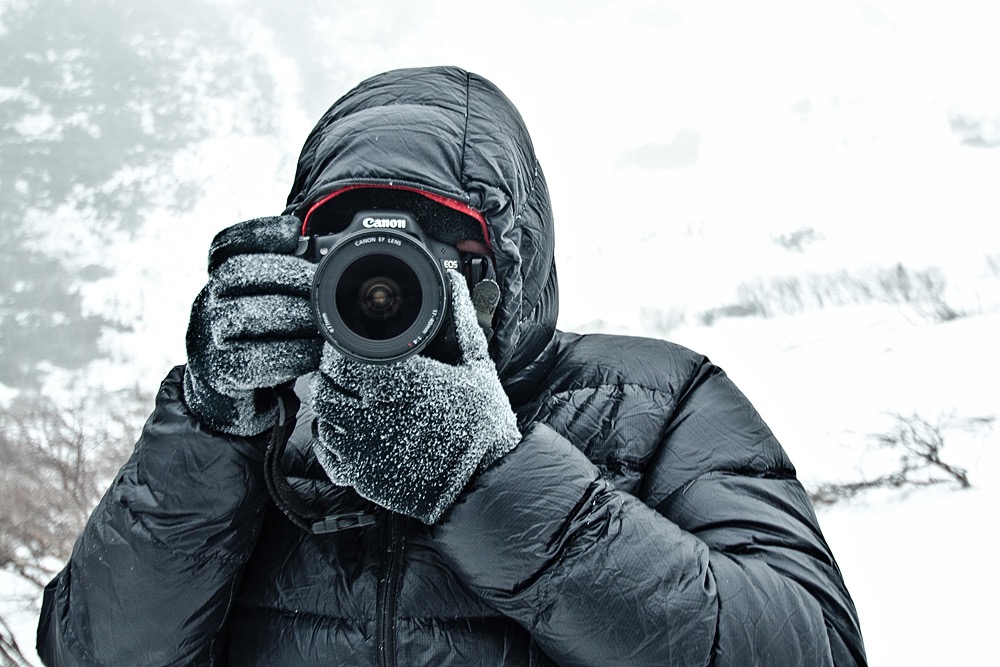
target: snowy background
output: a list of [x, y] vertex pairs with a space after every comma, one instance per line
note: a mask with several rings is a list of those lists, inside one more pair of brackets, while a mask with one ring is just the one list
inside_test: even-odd
[[[135, 386], [151, 392], [171, 365], [184, 361], [183, 336], [190, 302], [203, 283], [206, 246], [216, 231], [241, 219], [281, 211], [301, 141], [327, 105], [367, 75], [397, 67], [452, 63], [484, 75], [502, 88], [523, 114], [548, 180], [556, 214], [562, 329], [662, 336], [701, 351], [727, 370], [783, 442], [807, 487], [877, 478], [899, 467], [898, 451], [876, 447], [876, 435], [892, 431], [896, 414], [940, 426], [943, 461], [967, 469], [971, 489], [953, 483], [866, 492], [817, 511], [858, 609], [871, 665], [989, 664], [995, 660], [1000, 582], [992, 554], [1000, 538], [1000, 434], [988, 421], [1000, 414], [1000, 43], [1000, 3], [986, 2], [772, 0], [753, 3], [519, 0], [492, 6], [455, 1], [303, 3], [295, 9], [229, 0], [184, 0], [224, 22], [233, 49], [260, 68], [243, 84], [216, 89], [199, 66], [187, 73], [205, 130], [147, 170], [122, 168], [95, 191], [142, 179], [195, 184], [146, 198], [129, 225], [103, 226], [99, 207], [78, 192], [39, 212], [29, 204], [3, 224], [59, 227], [48, 250], [69, 265], [111, 267], [78, 282], [84, 311], [129, 324], [127, 331], [104, 331], [95, 357], [72, 369], [42, 359], [36, 391], [58, 398]], [[35, 590], [6, 572], [0, 580], [0, 605], [23, 650], [33, 646]], [[2, 121], [23, 136], [53, 133], [53, 122], [37, 104], [35, 114]], [[34, 96], [32, 78], [0, 84], [0, 107]], [[38, 36], [21, 51], [48, 62], [74, 56]], [[9, 21], [24, 2], [0, 1], [0, 40], [15, 44]], [[93, 21], [91, 38], [99, 43], [117, 23]], [[0, 385], [0, 400], [9, 402], [28, 389]], [[88, 11], [127, 6], [123, 2], [87, 0]], [[121, 14], [122, 31], [142, 23], [132, 11]], [[178, 41], [191, 40], [181, 20]], [[186, 206], [170, 200], [187, 192]], [[147, 110], [154, 131], [157, 108]]]

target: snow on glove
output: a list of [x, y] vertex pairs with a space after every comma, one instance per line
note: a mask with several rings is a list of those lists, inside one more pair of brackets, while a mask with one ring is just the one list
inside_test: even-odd
[[318, 368], [323, 343], [312, 318], [309, 296], [315, 265], [291, 254], [296, 248], [301, 222], [292, 215], [248, 220], [221, 231], [213, 241], [209, 255], [209, 280], [194, 302], [186, 338], [188, 358], [184, 391], [186, 405], [203, 423], [219, 431], [242, 436], [257, 435], [273, 425], [277, 417], [276, 387]]
[[520, 440], [515, 418], [487, 350], [487, 342], [475, 314], [464, 277], [449, 269], [458, 342], [464, 357], [455, 367], [424, 356], [412, 356], [400, 362], [386, 365], [363, 364], [341, 355], [331, 345], [325, 345], [319, 371], [312, 378], [313, 407], [318, 417], [319, 436], [314, 447], [318, 459], [334, 483], [353, 487], [362, 496], [390, 510], [414, 517], [428, 524], [434, 523], [451, 504], [479, 468], [485, 467], [514, 448]]

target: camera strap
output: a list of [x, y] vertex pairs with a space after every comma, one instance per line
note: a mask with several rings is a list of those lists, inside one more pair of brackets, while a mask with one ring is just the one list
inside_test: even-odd
[[352, 528], [367, 526], [376, 523], [376, 516], [370, 512], [357, 511], [331, 515], [325, 515], [311, 508], [292, 487], [280, 463], [286, 448], [290, 434], [286, 428], [287, 418], [285, 403], [278, 392], [279, 418], [272, 430], [270, 440], [264, 456], [264, 471], [265, 483], [274, 503], [295, 526], [306, 532], [317, 535], [330, 533]]

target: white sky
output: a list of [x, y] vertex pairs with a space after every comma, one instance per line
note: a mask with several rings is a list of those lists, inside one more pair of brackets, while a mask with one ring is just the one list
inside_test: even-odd
[[[776, 0], [757, 2], [517, 1], [500, 4], [442, 0], [419, 3], [350, 1], [313, 22], [329, 32], [328, 51], [314, 57], [338, 66], [330, 90], [310, 91], [330, 102], [366, 76], [395, 67], [453, 63], [489, 77], [504, 90], [525, 116], [550, 186], [556, 214], [563, 329], [601, 320], [632, 328], [643, 307], [705, 309], [731, 301], [736, 283], [753, 276], [902, 262], [915, 269], [941, 264], [953, 280], [979, 280], [986, 255], [1000, 252], [1000, 149], [964, 147], [948, 127], [950, 111], [1000, 119], [1000, 38], [1000, 3]], [[209, 176], [209, 197], [198, 211], [160, 226], [153, 244], [178, 247], [164, 273], [172, 274], [170, 292], [184, 308], [203, 279], [203, 250], [211, 234], [233, 221], [281, 209], [294, 166], [294, 156], [315, 119], [286, 104], [286, 133], [279, 144], [232, 140], [204, 147], [184, 169], [201, 169]], [[662, 157], [679, 133], [697, 137], [694, 165], [670, 169], [645, 169], [627, 157], [643, 150]], [[804, 227], [814, 227], [823, 237], [803, 254], [786, 252], [771, 238]], [[288, 62], [275, 58], [275, 67], [287, 69], [275, 101], [294, 100], [300, 84]], [[157, 328], [176, 338], [175, 309], [169, 308]], [[138, 278], [131, 285], [156, 283]]]

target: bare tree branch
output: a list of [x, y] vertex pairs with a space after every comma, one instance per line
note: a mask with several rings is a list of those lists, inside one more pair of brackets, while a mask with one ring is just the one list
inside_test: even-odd
[[1, 615], [0, 618], [0, 667], [32, 667], [31, 663], [26, 659], [17, 642], [14, 634], [5, 620]]
[[886, 432], [868, 436], [879, 448], [891, 450], [898, 454], [897, 469], [871, 479], [864, 478], [856, 481], [823, 483], [809, 493], [816, 505], [831, 505], [844, 500], [848, 500], [864, 492], [881, 488], [913, 488], [950, 483], [956, 483], [960, 489], [971, 488], [971, 483], [967, 469], [945, 461], [941, 456], [946, 444], [946, 432], [958, 430], [973, 433], [988, 432], [993, 427], [994, 417], [979, 417], [965, 418], [959, 417], [953, 412], [941, 414], [934, 423], [916, 413], [905, 415], [893, 412], [888, 414], [894, 419], [892, 427]]

